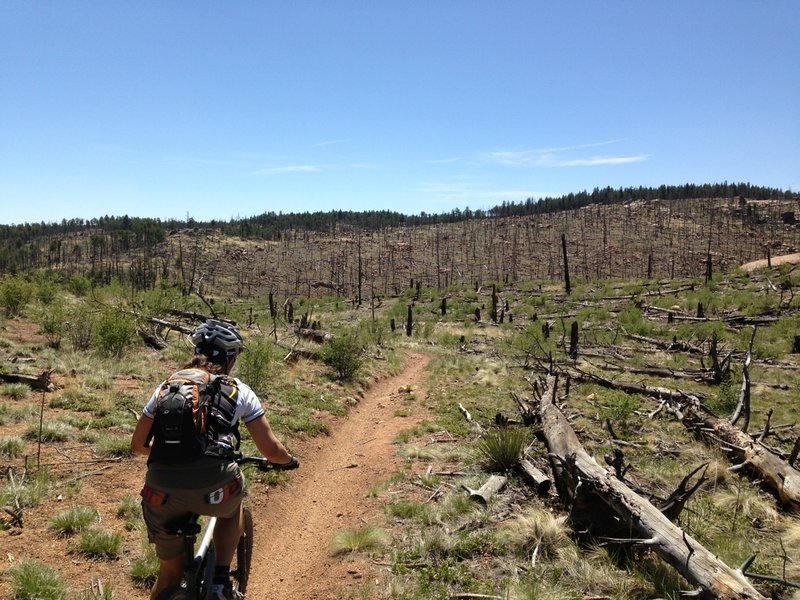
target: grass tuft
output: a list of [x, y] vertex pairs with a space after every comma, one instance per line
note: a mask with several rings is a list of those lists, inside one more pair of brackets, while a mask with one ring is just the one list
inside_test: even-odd
[[96, 521], [98, 514], [97, 510], [93, 507], [81, 506], [75, 506], [59, 512], [52, 516], [49, 522], [51, 527], [57, 531], [60, 535], [71, 535], [83, 530]]
[[95, 558], [115, 558], [119, 556], [122, 539], [121, 534], [107, 530], [98, 528], [84, 529], [78, 541], [77, 550], [88, 557]]
[[529, 439], [529, 432], [522, 428], [505, 427], [492, 430], [481, 437], [476, 446], [476, 451], [479, 457], [488, 470], [504, 472], [511, 470], [518, 461]]
[[380, 549], [388, 545], [390, 541], [388, 533], [384, 530], [372, 525], [368, 525], [356, 530], [343, 530], [336, 533], [331, 544], [331, 554], [338, 555], [357, 552], [362, 552]]
[[67, 600], [67, 585], [56, 570], [38, 561], [28, 560], [14, 566], [10, 569], [11, 575], [12, 599], [17, 600]]
[[16, 458], [22, 455], [25, 449], [25, 442], [22, 438], [15, 436], [0, 436], [0, 457]]

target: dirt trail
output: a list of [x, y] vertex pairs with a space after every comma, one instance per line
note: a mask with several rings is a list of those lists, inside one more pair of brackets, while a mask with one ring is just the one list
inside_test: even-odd
[[795, 264], [800, 263], [800, 253], [777, 256], [770, 259], [762, 259], [743, 264], [741, 268], [747, 272], [766, 267], [770, 264], [773, 266], [777, 266], [783, 264]]
[[424, 397], [426, 384], [424, 370], [430, 359], [425, 355], [411, 353], [403, 373], [378, 382], [369, 389], [343, 422], [333, 425], [330, 437], [309, 440], [305, 445], [293, 444], [293, 449], [301, 457], [301, 468], [291, 473], [289, 486], [280, 489], [272, 488], [265, 495], [253, 490], [252, 501], [255, 524], [255, 551], [248, 598], [278, 600], [323, 600], [341, 598], [344, 588], [363, 588], [376, 577], [376, 567], [362, 557], [331, 557], [329, 545], [335, 533], [343, 529], [358, 529], [380, 510], [378, 500], [366, 496], [370, 489], [386, 481], [399, 469], [402, 459], [397, 456], [393, 441], [399, 432], [412, 426], [421, 416], [402, 417], [395, 414], [399, 408], [408, 409], [401, 401], [404, 395], [399, 389], [410, 385], [418, 399]]

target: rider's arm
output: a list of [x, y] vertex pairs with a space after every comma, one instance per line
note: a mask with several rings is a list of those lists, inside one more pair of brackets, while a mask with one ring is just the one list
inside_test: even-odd
[[131, 438], [131, 448], [134, 453], [145, 455], [150, 455], [150, 447], [147, 443], [147, 438], [153, 423], [153, 418], [143, 414], [140, 417]]
[[271, 462], [281, 466], [291, 462], [293, 458], [275, 435], [270, 426], [266, 416], [263, 415], [246, 423], [246, 426], [259, 452]]

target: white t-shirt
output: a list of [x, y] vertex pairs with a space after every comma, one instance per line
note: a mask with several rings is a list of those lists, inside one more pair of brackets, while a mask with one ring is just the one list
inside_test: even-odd
[[[238, 392], [236, 397], [237, 401], [233, 422], [234, 424], [240, 419], [246, 424], [260, 417], [265, 413], [260, 400], [256, 394], [248, 385], [243, 383], [239, 379], [233, 378]], [[142, 413], [149, 418], [154, 418], [157, 400], [161, 386], [160, 384], [155, 390], [145, 405]]]

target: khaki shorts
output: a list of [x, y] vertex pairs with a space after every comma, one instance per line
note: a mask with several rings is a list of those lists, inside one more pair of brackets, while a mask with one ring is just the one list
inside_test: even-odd
[[183, 536], [167, 533], [168, 525], [184, 517], [188, 513], [226, 518], [234, 516], [239, 509], [244, 493], [244, 481], [238, 465], [216, 459], [202, 459], [188, 466], [170, 467], [151, 465], [148, 470], [145, 484], [141, 492], [143, 513], [150, 543], [154, 543], [157, 556], [163, 560], [177, 558], [183, 551]]

